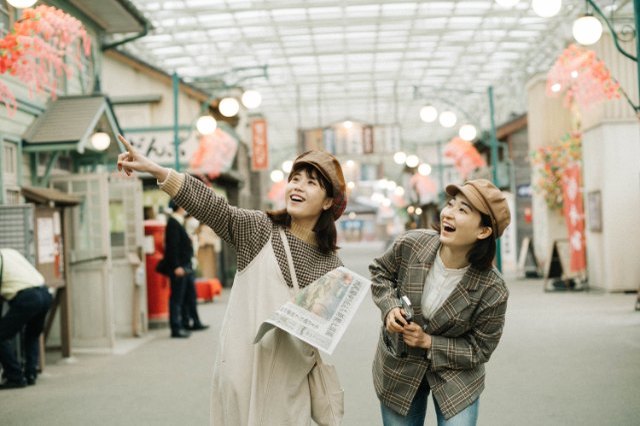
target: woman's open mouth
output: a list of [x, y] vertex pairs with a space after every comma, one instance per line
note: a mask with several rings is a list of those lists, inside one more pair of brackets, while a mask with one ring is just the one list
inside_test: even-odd
[[454, 232], [456, 228], [453, 226], [447, 223], [443, 223], [442, 228], [445, 231], [449, 233]]

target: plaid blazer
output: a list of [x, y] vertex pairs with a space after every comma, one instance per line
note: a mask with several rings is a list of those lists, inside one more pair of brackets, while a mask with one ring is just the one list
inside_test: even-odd
[[[414, 230], [401, 235], [381, 257], [375, 259], [369, 268], [372, 276], [372, 294], [374, 301], [381, 311], [383, 324], [373, 366], [373, 379], [376, 392], [382, 403], [401, 414], [406, 415], [424, 376], [427, 380], [430, 388], [444, 415], [448, 419], [458, 413], [476, 400], [484, 388], [484, 363], [488, 361], [502, 334], [508, 295], [508, 290], [500, 273], [494, 268], [486, 272], [470, 267], [459, 283], [444, 303], [434, 314], [432, 320], [427, 320], [422, 316], [421, 305], [422, 294], [427, 274], [434, 262], [440, 243], [438, 233], [428, 230]], [[384, 325], [384, 320], [391, 309], [400, 307], [396, 287], [412, 301], [416, 321], [432, 338], [432, 348], [428, 350], [407, 347], [399, 334], [387, 334]]]

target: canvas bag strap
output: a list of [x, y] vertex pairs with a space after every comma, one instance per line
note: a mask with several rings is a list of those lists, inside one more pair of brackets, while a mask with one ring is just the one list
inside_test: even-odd
[[297, 292], [299, 289], [299, 285], [297, 279], [295, 270], [288, 240], [286, 236], [285, 232], [283, 228], [279, 228], [280, 237], [281, 237], [284, 248], [286, 253], [292, 281], [295, 289]]
[[[288, 242], [288, 238], [287, 238], [283, 228], [280, 228], [279, 231], [283, 244], [286, 253], [289, 266], [291, 273], [291, 277], [296, 291], [298, 291], [299, 287], [296, 275], [292, 257], [290, 249]], [[322, 359], [319, 354], [317, 349], [313, 351], [316, 363], [321, 364], [323, 363]]]

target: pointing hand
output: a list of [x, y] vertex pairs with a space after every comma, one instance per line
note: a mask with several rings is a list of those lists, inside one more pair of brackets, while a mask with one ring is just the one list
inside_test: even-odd
[[125, 146], [126, 151], [118, 155], [117, 167], [119, 171], [124, 171], [128, 176], [132, 175], [133, 171], [142, 172], [146, 172], [152, 175], [159, 181], [164, 181], [168, 175], [169, 169], [161, 166], [146, 157], [137, 151], [122, 135], [118, 135], [118, 140]]

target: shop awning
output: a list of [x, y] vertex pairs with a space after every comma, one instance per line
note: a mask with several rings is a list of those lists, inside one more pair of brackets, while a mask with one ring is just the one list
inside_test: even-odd
[[69, 2], [88, 16], [102, 28], [106, 32], [110, 34], [119, 33], [128, 33], [139, 32], [143, 30], [145, 25], [146, 20], [142, 14], [127, 0], [70, 0]]
[[[90, 136], [97, 131], [108, 133], [112, 141], [116, 141], [116, 134], [121, 133], [113, 111], [107, 98], [103, 95], [89, 95], [87, 96], [76, 96], [60, 97], [49, 103], [45, 112], [36, 119], [26, 131], [23, 136], [25, 152], [45, 152], [67, 150], [72, 150], [80, 153], [93, 149], [90, 143]], [[116, 148], [118, 144], [112, 143], [112, 149]]]
[[83, 200], [75, 195], [64, 193], [56, 189], [50, 188], [36, 187], [26, 186], [21, 188], [22, 195], [27, 199], [36, 203], [45, 204], [52, 202], [56, 205], [61, 206], [70, 206], [77, 205]]

